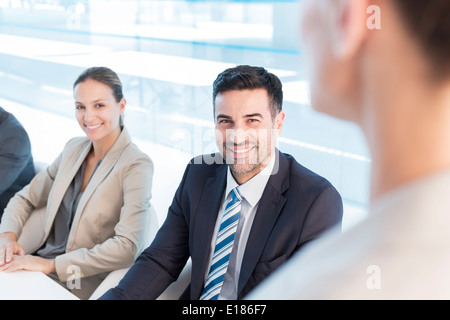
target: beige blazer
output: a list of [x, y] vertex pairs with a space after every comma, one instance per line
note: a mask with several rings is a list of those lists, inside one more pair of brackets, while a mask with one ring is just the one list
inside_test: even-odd
[[[69, 235], [65, 254], [58, 256], [55, 260], [57, 275], [62, 283], [73, 277], [74, 270], [79, 270], [82, 278], [89, 279], [86, 284], [94, 289], [110, 271], [132, 265], [136, 257], [144, 248], [147, 229], [149, 222], [151, 190], [153, 171], [153, 164], [150, 158], [133, 144], [125, 127], [119, 138], [107, 154], [93, 176], [80, 200]], [[36, 237], [25, 249], [27, 253], [34, 253], [42, 246], [48, 237], [55, 217], [66, 191], [90, 150], [93, 143], [86, 138], [74, 138], [69, 141], [60, 155], [49, 167], [35, 176], [31, 183], [13, 197], [5, 210], [0, 227], [0, 232], [14, 232], [19, 238], [26, 222], [34, 212], [41, 208], [46, 208], [45, 221], [41, 224], [37, 223], [33, 230]]]

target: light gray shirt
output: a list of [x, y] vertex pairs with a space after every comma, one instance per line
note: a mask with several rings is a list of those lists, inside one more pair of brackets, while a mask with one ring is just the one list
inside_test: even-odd
[[[83, 194], [81, 190], [86, 166], [86, 160], [85, 160], [78, 171], [66, 192], [54, 220], [51, 232], [43, 247], [37, 251], [37, 255], [44, 258], [53, 259], [60, 255], [65, 253], [69, 234], [72, 224], [73, 218], [77, 209], [80, 200]], [[91, 176], [92, 177], [97, 169], [101, 162], [101, 159], [97, 164]]]
[[[221, 219], [226, 206], [232, 197], [231, 192], [235, 187], [239, 187], [239, 191], [243, 199], [241, 206], [241, 212], [235, 237], [234, 244], [223, 286], [218, 299], [225, 300], [236, 300], [238, 284], [243, 257], [249, 235], [251, 230], [252, 224], [258, 208], [259, 201], [263, 193], [270, 176], [272, 173], [275, 161], [275, 156], [273, 156], [268, 165], [258, 174], [247, 182], [239, 186], [232, 175], [230, 168], [228, 168], [226, 189], [223, 198], [217, 217], [214, 233], [211, 243], [211, 247], [210, 262], [215, 248], [216, 236], [220, 227]], [[210, 265], [209, 266], [205, 275], [205, 281], [208, 276]]]

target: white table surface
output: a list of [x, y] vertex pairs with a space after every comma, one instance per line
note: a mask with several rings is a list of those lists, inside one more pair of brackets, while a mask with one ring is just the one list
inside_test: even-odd
[[79, 300], [78, 298], [41, 272], [21, 271], [8, 272], [0, 272], [0, 300]]

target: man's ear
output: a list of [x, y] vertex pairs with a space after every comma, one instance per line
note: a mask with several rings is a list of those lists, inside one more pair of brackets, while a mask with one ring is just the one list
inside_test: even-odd
[[280, 111], [277, 116], [275, 120], [274, 127], [274, 128], [276, 131], [278, 137], [279, 135], [280, 137], [283, 126], [285, 117], [285, 113], [284, 111]]
[[332, 17], [330, 17], [330, 24], [332, 35], [332, 48], [333, 52], [337, 58], [346, 59], [352, 58], [358, 51], [361, 47], [368, 32], [367, 23], [368, 16], [367, 13], [367, 9], [369, 6], [369, 0], [333, 0], [337, 10], [332, 10]]

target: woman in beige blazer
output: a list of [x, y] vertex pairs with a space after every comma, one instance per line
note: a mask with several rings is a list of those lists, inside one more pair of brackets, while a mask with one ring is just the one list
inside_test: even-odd
[[[68, 142], [59, 157], [45, 170], [36, 175], [29, 185], [15, 195], [6, 208], [0, 226], [0, 271], [28, 270], [41, 271], [58, 281], [82, 299], [88, 298], [110, 271], [130, 266], [144, 247], [149, 219], [153, 164], [150, 158], [133, 144], [127, 131], [122, 124], [122, 118], [126, 103], [119, 78], [112, 70], [102, 67], [95, 67], [87, 70], [75, 81], [74, 90], [76, 118], [87, 137], [73, 139]], [[18, 240], [28, 219], [40, 208], [45, 208], [45, 221], [40, 225], [33, 226], [33, 233], [38, 236], [29, 248], [22, 247]]]

